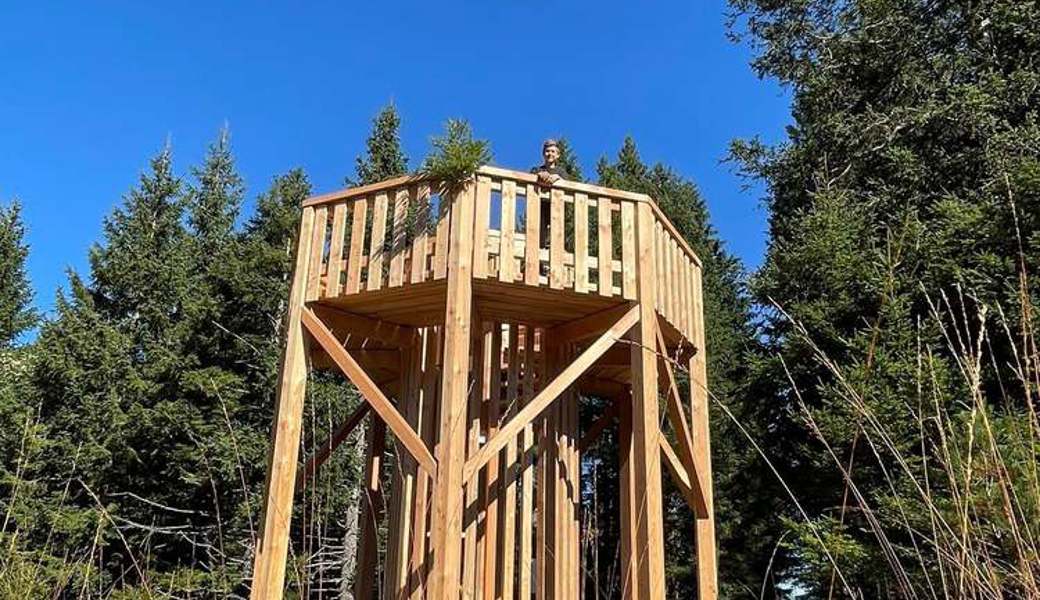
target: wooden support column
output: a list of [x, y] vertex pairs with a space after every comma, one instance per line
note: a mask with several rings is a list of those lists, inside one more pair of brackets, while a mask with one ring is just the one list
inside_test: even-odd
[[620, 398], [618, 415], [619, 423], [618, 435], [620, 510], [620, 551], [621, 595], [624, 599], [633, 600], [640, 598], [637, 580], [637, 557], [633, 550], [633, 546], [636, 542], [637, 493], [639, 488], [636, 481], [632, 431], [632, 403], [629, 397]]
[[383, 452], [385, 448], [386, 430], [385, 424], [374, 412], [370, 418], [367, 439], [367, 447], [365, 459], [364, 484], [362, 499], [362, 506], [359, 517], [362, 523], [354, 583], [355, 598], [371, 598], [376, 583], [378, 567], [378, 528], [383, 514], [382, 497], [379, 487]]
[[436, 449], [437, 469], [434, 485], [431, 515], [431, 546], [433, 551], [428, 598], [432, 600], [454, 600], [459, 598], [463, 497], [463, 468], [465, 463], [467, 394], [469, 376], [472, 293], [472, 276], [474, 212], [474, 187], [471, 181], [452, 197], [449, 254], [444, 333], [444, 356], [438, 445]]
[[306, 207], [303, 211], [296, 251], [296, 260], [289, 298], [285, 347], [281, 362], [263, 505], [263, 519], [256, 549], [250, 598], [257, 600], [281, 600], [283, 592], [290, 523], [300, 441], [302, 414], [306, 390], [307, 368], [307, 351], [301, 319], [310, 267], [310, 245], [315, 222], [314, 208]]
[[707, 385], [705, 339], [703, 312], [703, 297], [701, 283], [701, 272], [698, 267], [694, 272], [693, 298], [694, 343], [697, 351], [689, 361], [692, 433], [695, 465], [702, 478], [707, 517], [696, 520], [696, 533], [699, 600], [716, 600], [718, 593], [715, 533], [709, 414], [709, 403]]
[[635, 539], [630, 541], [629, 548], [637, 559], [636, 586], [639, 600], [663, 600], [665, 591], [663, 539], [663, 514], [658, 396], [656, 341], [655, 286], [656, 279], [653, 234], [654, 220], [650, 205], [642, 203], [637, 207], [636, 238], [639, 259], [637, 289], [640, 312], [640, 320], [632, 334], [632, 445], [629, 460], [633, 462], [634, 481], [639, 487], [633, 495], [635, 515], [629, 515], [635, 522]]

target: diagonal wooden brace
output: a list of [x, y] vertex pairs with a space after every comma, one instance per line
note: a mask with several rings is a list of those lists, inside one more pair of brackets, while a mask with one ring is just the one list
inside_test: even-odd
[[564, 391], [570, 386], [618, 340], [624, 336], [640, 319], [639, 305], [635, 304], [605, 331], [580, 355], [548, 384], [530, 401], [477, 452], [465, 463], [463, 481], [469, 481], [476, 472], [501, 450], [530, 422], [536, 418]]
[[320, 446], [313, 456], [309, 459], [302, 470], [298, 472], [296, 483], [297, 492], [302, 491], [308, 481], [315, 476], [318, 470], [335, 450], [353, 431], [370, 409], [370, 405], [366, 402], [357, 407], [351, 415], [333, 432], [328, 441]]
[[[704, 486], [694, 458], [694, 451], [692, 433], [683, 409], [673, 369], [667, 355], [667, 348], [660, 329], [656, 327], [658, 351], [660, 355], [659, 362], [661, 369], [665, 374], [668, 388], [666, 392], [668, 418], [675, 430], [679, 445], [679, 455], [682, 465], [687, 473], [694, 501], [690, 505], [699, 519], [707, 515], [707, 506], [704, 494]], [[674, 453], [669, 444], [667, 451]], [[663, 436], [662, 443], [668, 445]]]
[[344, 374], [358, 389], [366, 400], [425, 471], [433, 476], [436, 472], [436, 461], [422, 440], [411, 427], [405, 419], [356, 361], [318, 317], [309, 309], [305, 308], [301, 315], [301, 321], [314, 340], [325, 350]]
[[659, 440], [663, 459], [671, 474], [674, 482], [679, 489], [687, 503], [694, 512], [698, 519], [703, 518], [707, 513], [707, 507], [704, 502], [703, 495], [696, 490], [696, 484], [692, 483], [688, 472], [666, 438], [662, 435]]

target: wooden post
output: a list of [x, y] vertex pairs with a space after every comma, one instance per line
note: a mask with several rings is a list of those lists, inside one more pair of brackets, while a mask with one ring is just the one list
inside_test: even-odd
[[696, 520], [696, 534], [699, 600], [716, 600], [718, 592], [711, 455], [708, 393], [707, 388], [705, 339], [703, 312], [703, 299], [700, 267], [694, 269], [693, 296], [694, 343], [697, 351], [689, 361], [692, 433], [695, 463], [698, 472], [702, 474], [704, 497], [707, 508], [707, 517]]
[[305, 398], [308, 360], [301, 319], [305, 298], [311, 251], [309, 247], [315, 220], [314, 208], [306, 207], [303, 211], [296, 253], [296, 263], [291, 286], [287, 319], [287, 335], [280, 370], [271, 445], [268, 458], [268, 473], [265, 490], [263, 519], [255, 555], [251, 595], [253, 600], [280, 600], [283, 592], [290, 523], [300, 441], [302, 412]]
[[356, 564], [356, 572], [354, 580], [354, 590], [355, 598], [371, 598], [375, 585], [378, 568], [378, 529], [382, 516], [383, 510], [380, 492], [381, 467], [386, 435], [385, 423], [373, 412], [369, 423], [364, 475], [364, 486], [362, 498], [362, 509], [359, 516], [362, 521], [361, 537]]
[[636, 236], [639, 265], [637, 287], [641, 318], [633, 331], [631, 351], [632, 369], [632, 450], [633, 471], [638, 488], [635, 494], [635, 514], [629, 517], [635, 521], [635, 538], [628, 546], [637, 559], [636, 586], [640, 600], [664, 600], [663, 510], [660, 453], [656, 342], [655, 285], [656, 279], [653, 237], [654, 218], [649, 204], [641, 203], [637, 210]]
[[441, 385], [440, 432], [436, 455], [438, 467], [434, 485], [431, 515], [431, 546], [433, 553], [428, 596], [431, 600], [456, 600], [459, 596], [463, 495], [463, 470], [465, 459], [467, 393], [469, 376], [472, 287], [474, 189], [472, 181], [452, 198], [448, 274], [445, 312], [443, 377]]

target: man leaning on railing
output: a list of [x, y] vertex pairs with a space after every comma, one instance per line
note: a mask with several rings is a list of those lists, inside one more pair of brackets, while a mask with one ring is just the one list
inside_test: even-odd
[[[543, 164], [532, 168], [531, 172], [537, 175], [539, 183], [546, 186], [551, 186], [561, 180], [569, 179], [571, 175], [558, 163], [560, 156], [560, 149], [557, 140], [551, 138], [543, 141]], [[550, 204], [547, 199], [543, 199], [540, 208], [540, 228], [541, 248], [549, 248], [550, 215]], [[546, 274], [547, 266], [543, 265], [542, 274]]]

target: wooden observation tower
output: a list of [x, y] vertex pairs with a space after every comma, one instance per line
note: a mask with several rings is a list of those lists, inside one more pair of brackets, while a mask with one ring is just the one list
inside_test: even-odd
[[[700, 260], [647, 195], [564, 181], [547, 188], [527, 173], [483, 166], [470, 181], [448, 192], [419, 177], [405, 177], [310, 198], [304, 204], [289, 307], [288, 334], [280, 376], [261, 532], [255, 559], [252, 599], [280, 599], [283, 591], [294, 491], [300, 488], [351, 429], [367, 418], [366, 503], [354, 585], [356, 598], [419, 599], [579, 599], [584, 579], [580, 557], [581, 455], [606, 428], [618, 427], [621, 597], [660, 600], [665, 593], [662, 475], [667, 470], [696, 517], [697, 567], [701, 600], [717, 596]], [[337, 369], [356, 386], [367, 402], [298, 470], [302, 414], [308, 368]], [[379, 468], [388, 429], [401, 457], [392, 490], [380, 490]], [[385, 562], [377, 566], [376, 522], [388, 518]], [[591, 396], [606, 400], [602, 414], [579, 418], [579, 404]], [[674, 367], [690, 371], [690, 398], [680, 398]]]

